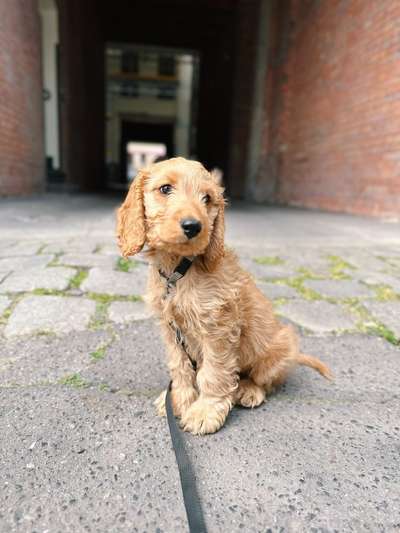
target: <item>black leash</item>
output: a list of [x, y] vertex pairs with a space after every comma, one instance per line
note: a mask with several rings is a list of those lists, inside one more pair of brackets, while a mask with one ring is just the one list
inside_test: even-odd
[[170, 397], [172, 382], [170, 382], [167, 392], [166, 399], [166, 410], [168, 423], [173, 447], [179, 472], [183, 497], [190, 533], [207, 533], [207, 531], [202, 510], [199, 496], [196, 485], [196, 479], [184, 443], [181, 431], [174, 416]]
[[[186, 450], [182, 433], [176, 421], [173, 411], [171, 399], [171, 395], [172, 381], [169, 384], [166, 396], [166, 411], [170, 434], [180, 478], [183, 497], [189, 528], [190, 533], [207, 533], [204, 517], [196, 484], [196, 478], [188, 455]], [[188, 258], [184, 257], [180, 262], [172, 274], [168, 277], [161, 271], [159, 271], [160, 275], [166, 279], [166, 297], [170, 294], [171, 290], [175, 288], [177, 281], [183, 277], [193, 262], [193, 258]], [[176, 341], [188, 357], [195, 371], [196, 371], [196, 362], [192, 359], [187, 351], [183, 335], [178, 327], [172, 321], [168, 324], [175, 332]]]

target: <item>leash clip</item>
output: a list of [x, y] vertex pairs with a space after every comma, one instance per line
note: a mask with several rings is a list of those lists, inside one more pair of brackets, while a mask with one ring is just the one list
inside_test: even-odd
[[169, 277], [161, 270], [159, 268], [159, 273], [161, 277], [165, 278], [166, 282], [166, 291], [163, 297], [163, 301], [167, 298], [176, 287], [177, 282], [184, 276], [192, 264], [195, 257], [183, 257], [175, 269]]

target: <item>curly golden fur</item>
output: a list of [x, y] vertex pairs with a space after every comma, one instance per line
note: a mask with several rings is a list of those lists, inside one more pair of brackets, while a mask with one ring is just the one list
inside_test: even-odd
[[[198, 162], [175, 158], [152, 165], [140, 171], [118, 213], [118, 240], [123, 255], [128, 256], [139, 252], [146, 242], [151, 267], [146, 299], [159, 319], [168, 354], [168, 364], [172, 380], [172, 401], [174, 412], [180, 418], [182, 428], [195, 434], [213, 433], [221, 428], [233, 405], [238, 404], [247, 407], [255, 407], [263, 402], [267, 393], [284, 382], [290, 370], [298, 364], [313, 368], [326, 378], [330, 377], [330, 370], [316, 358], [300, 353], [296, 335], [290, 326], [280, 324], [274, 316], [271, 304], [257, 288], [251, 276], [240, 267], [235, 254], [224, 246], [224, 196], [217, 177], [210, 173]], [[169, 277], [183, 256], [195, 256], [194, 262], [186, 274], [177, 284], [172, 294], [166, 297], [165, 279], [160, 276], [160, 270]], [[193, 219], [201, 223], [201, 231], [192, 238], [187, 238], [180, 223], [185, 219]], [[197, 364], [198, 372], [194, 371], [187, 355], [176, 341], [171, 322], [183, 332], [188, 353]], [[159, 414], [165, 414], [165, 392], [155, 401]]]

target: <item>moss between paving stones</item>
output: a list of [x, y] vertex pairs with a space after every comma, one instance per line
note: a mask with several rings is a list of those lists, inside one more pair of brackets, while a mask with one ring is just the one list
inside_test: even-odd
[[87, 269], [79, 268], [77, 272], [74, 277], [70, 280], [69, 289], [79, 289], [81, 284], [88, 276], [88, 271]]
[[67, 296], [66, 292], [64, 291], [53, 289], [47, 289], [37, 288], [30, 292], [27, 292], [23, 294], [25, 295], [29, 295], [31, 294], [41, 296], [49, 296], [47, 295], [54, 296], [59, 296], [63, 297]]
[[9, 320], [8, 319], [10, 316], [12, 312], [11, 310], [11, 306], [9, 306], [3, 313], [1, 318], [0, 321], [1, 319], [5, 320]]
[[138, 262], [134, 260], [121, 257], [117, 260], [116, 265], [116, 270], [123, 272], [129, 272], [134, 269], [138, 266]]
[[99, 360], [104, 359], [105, 356], [108, 349], [112, 344], [114, 341], [116, 337], [114, 331], [110, 330], [109, 329], [110, 337], [108, 340], [102, 342], [96, 349], [96, 350], [90, 353], [91, 358], [96, 361]]
[[89, 329], [96, 330], [104, 327], [107, 323], [107, 313], [109, 305], [109, 302], [104, 303], [96, 301], [96, 308], [94, 317], [90, 321], [89, 325]]
[[328, 255], [327, 258], [330, 263], [330, 269], [331, 279], [341, 280], [347, 279], [351, 279], [348, 273], [345, 272], [345, 269], [350, 270], [356, 270], [356, 268], [352, 265], [340, 257], [335, 255]]
[[63, 376], [65, 377], [58, 379], [58, 384], [70, 386], [76, 388], [84, 388], [89, 386], [89, 382], [88, 382], [82, 378], [79, 373], [74, 373], [74, 374]]
[[395, 292], [389, 285], [373, 285], [375, 286], [368, 285], [371, 289], [375, 291], [376, 295], [376, 300], [384, 302], [387, 301], [391, 301], [400, 300], [400, 295], [396, 293]]
[[12, 301], [10, 301], [10, 303], [0, 316], [0, 325], [6, 325], [8, 320], [12, 313], [12, 311], [16, 304]]
[[48, 245], [46, 244], [42, 244], [38, 250], [37, 251], [35, 255], [41, 255], [46, 247]]
[[281, 265], [285, 263], [285, 261], [280, 258], [276, 256], [261, 256], [263, 257], [259, 257], [253, 258], [253, 261], [258, 264], [265, 265], [274, 266]]
[[35, 334], [32, 334], [36, 337], [55, 337], [57, 336], [55, 332], [50, 330], [39, 330], [33, 333]]
[[278, 307], [287, 303], [291, 300], [290, 299], [282, 297], [283, 298], [278, 298], [271, 300], [270, 300], [274, 308], [277, 307]]
[[91, 352], [90, 355], [92, 359], [96, 360], [100, 360], [104, 358], [106, 353], [107, 347], [106, 345], [100, 345], [96, 350]]
[[142, 297], [135, 295], [126, 296], [120, 295], [113, 295], [105, 293], [98, 293], [90, 292], [86, 294], [88, 298], [104, 304], [108, 304], [115, 301], [134, 301], [132, 302], [142, 301]]
[[321, 295], [315, 291], [304, 286], [304, 281], [309, 278], [301, 276], [297, 276], [299, 277], [287, 278], [274, 279], [268, 278], [263, 278], [263, 281], [279, 285], [286, 285], [295, 289], [301, 296], [307, 300], [323, 300], [321, 299], [329, 300]]
[[379, 322], [375, 322], [377, 323], [373, 327], [372, 325], [368, 331], [370, 333], [371, 333], [375, 334], [381, 337], [382, 337], [392, 344], [396, 346], [400, 346], [400, 339], [396, 337], [394, 333], [383, 324]]
[[304, 267], [300, 267], [295, 270], [302, 276], [303, 280], [303, 281], [310, 280], [321, 280], [325, 279], [323, 275], [319, 275], [314, 272], [310, 269]]
[[11, 294], [7, 294], [7, 296], [11, 301], [10, 305], [8, 306], [0, 317], [0, 325], [6, 325], [10, 317], [16, 306], [21, 300], [25, 295], [25, 293], [21, 294], [18, 294], [16, 297]]
[[304, 286], [304, 281], [309, 278], [305, 276], [298, 276], [300, 277], [292, 278], [288, 279], [287, 284], [297, 290], [301, 296], [302, 296], [307, 300], [320, 300], [324, 299], [321, 294], [309, 288]]
[[[47, 267], [63, 266], [65, 265], [61, 265], [59, 262], [60, 257], [64, 254], [60, 253], [56, 253], [55, 256], [52, 261], [49, 262], [51, 263], [48, 263]], [[66, 265], [64, 266], [68, 266], [70, 265]]]
[[400, 340], [396, 336], [386, 325], [381, 322], [376, 320], [372, 315], [362, 304], [358, 299], [349, 299], [346, 303], [348, 307], [359, 319], [356, 325], [358, 330], [362, 333], [372, 334], [383, 338], [395, 346], [400, 346]]

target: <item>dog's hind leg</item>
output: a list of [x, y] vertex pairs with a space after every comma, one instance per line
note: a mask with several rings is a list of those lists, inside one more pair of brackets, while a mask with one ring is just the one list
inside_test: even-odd
[[242, 378], [239, 382], [238, 388], [236, 394], [235, 403], [244, 407], [253, 408], [258, 406], [262, 404], [265, 399], [266, 393], [264, 388], [258, 385], [250, 378]]
[[264, 388], [267, 395], [271, 393], [285, 382], [288, 375], [297, 365], [303, 365], [314, 369], [327, 379], [332, 379], [332, 375], [328, 367], [315, 357], [301, 353], [299, 353], [297, 339], [291, 326], [282, 326], [266, 348], [265, 353], [258, 358], [250, 372], [249, 376], [257, 386]]
[[290, 371], [298, 364], [303, 364], [298, 359], [298, 346], [297, 339], [294, 332], [290, 326], [282, 326], [264, 348], [254, 363], [249, 373], [249, 378], [259, 387], [263, 388], [266, 394], [272, 394], [274, 390], [285, 382]]

